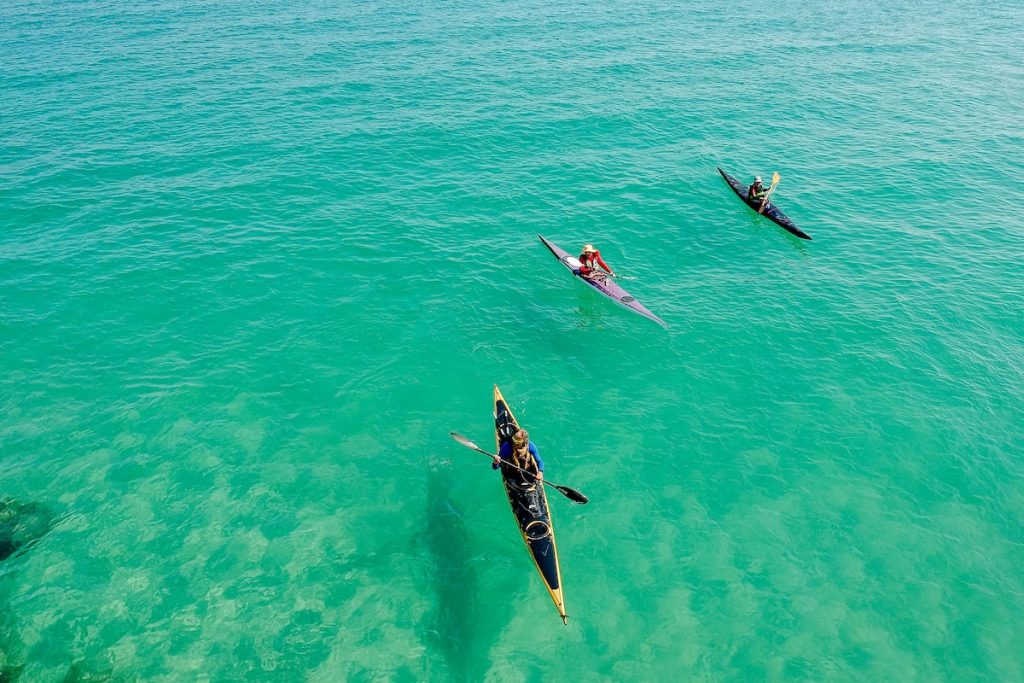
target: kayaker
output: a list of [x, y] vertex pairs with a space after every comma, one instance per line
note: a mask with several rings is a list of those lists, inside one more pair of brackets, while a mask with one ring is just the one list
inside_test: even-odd
[[602, 274], [597, 269], [598, 265], [606, 272], [614, 278], [615, 274], [611, 269], [603, 260], [599, 251], [594, 248], [591, 244], [585, 244], [579, 258], [581, 265], [579, 274], [584, 277], [591, 277]]
[[763, 200], [767, 193], [767, 189], [763, 185], [761, 176], [756, 176], [754, 182], [750, 186], [748, 190], [747, 197], [748, 201], [759, 200]]
[[499, 449], [498, 457], [494, 458], [492, 464], [492, 469], [498, 470], [503, 460], [527, 471], [523, 474], [530, 475], [538, 482], [543, 480], [544, 466], [536, 446], [529, 438], [527, 431], [520, 428], [512, 437], [511, 441], [504, 442]]

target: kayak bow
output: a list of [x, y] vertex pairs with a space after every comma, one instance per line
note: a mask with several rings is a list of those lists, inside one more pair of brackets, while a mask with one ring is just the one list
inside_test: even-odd
[[579, 276], [578, 272], [581, 265], [577, 259], [559, 247], [542, 236], [538, 235], [540, 239], [556, 258], [578, 278], [592, 287], [605, 296], [615, 301], [626, 308], [655, 322], [668, 329], [668, 324], [650, 311], [629, 294], [612, 279], [603, 273], [591, 278]]
[[[524, 478], [520, 472], [510, 467], [501, 466], [501, 473], [508, 500], [525, 544], [563, 622], [567, 623], [555, 537], [544, 487], [534, 482], [524, 483]], [[520, 427], [498, 388], [495, 384], [493, 390], [497, 453], [501, 448], [502, 444], [511, 440], [512, 436]]]
[[756, 199], [752, 200], [747, 200], [747, 192], [748, 188], [726, 172], [722, 168], [718, 167], [719, 172], [731, 188], [750, 208], [771, 220], [792, 234], [802, 239], [811, 240], [812, 238], [795, 225], [784, 213], [775, 206], [774, 202], [769, 202], [761, 212], [761, 200]]

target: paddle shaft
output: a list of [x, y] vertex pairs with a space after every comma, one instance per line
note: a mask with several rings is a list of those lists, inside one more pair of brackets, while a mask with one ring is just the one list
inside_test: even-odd
[[[515, 469], [528, 474], [533, 474], [533, 473], [478, 447], [478, 446], [461, 435], [454, 432], [450, 432], [450, 436], [455, 440], [465, 446], [473, 450], [490, 457], [493, 459], [497, 458], [504, 464]], [[584, 505], [589, 499], [580, 492], [565, 486], [557, 485], [542, 478], [541, 477], [540, 482], [557, 490], [571, 500]]]
[[781, 178], [779, 173], [775, 172], [773, 175], [772, 183], [769, 189], [763, 198], [760, 208], [758, 210], [758, 214], [761, 214], [767, 205], [770, 196], [776, 188]]
[[[535, 474], [524, 468], [514, 464], [513, 462], [501, 458], [501, 457], [474, 446], [469, 446], [474, 450], [485, 455], [489, 456], [493, 459], [499, 460], [500, 462], [524, 473], [531, 474]], [[551, 484], [545, 480], [541, 479], [545, 483]]]
[[621, 277], [613, 272], [607, 272], [602, 269], [594, 268], [590, 268], [590, 275], [585, 275], [581, 272], [579, 273], [580, 277], [596, 277], [601, 276], [608, 277], [612, 277], [616, 278]]

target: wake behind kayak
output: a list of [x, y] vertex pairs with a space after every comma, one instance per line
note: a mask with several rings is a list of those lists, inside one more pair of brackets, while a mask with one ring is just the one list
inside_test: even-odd
[[[799, 238], [812, 241], [812, 238], [795, 225], [784, 213], [775, 206], [774, 202], [770, 201], [761, 214]], [[718, 166], [717, 169], [730, 187], [750, 208], [756, 212], [761, 208], [761, 201], [757, 199], [749, 200], [747, 196], [747, 187], [741, 183]]]

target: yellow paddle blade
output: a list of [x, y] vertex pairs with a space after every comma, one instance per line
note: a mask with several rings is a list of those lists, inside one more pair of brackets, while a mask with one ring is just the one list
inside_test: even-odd
[[773, 173], [772, 180], [772, 185], [776, 185], [780, 180], [781, 179], [780, 175], [777, 171]]

